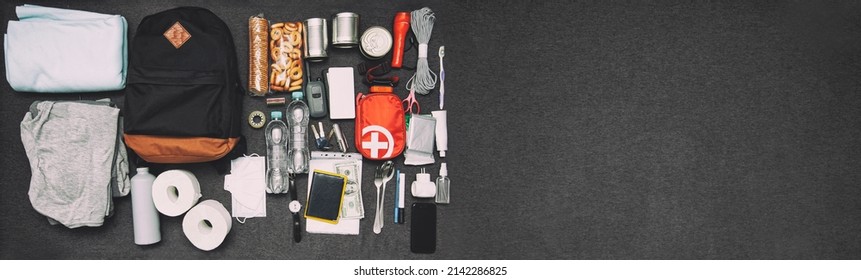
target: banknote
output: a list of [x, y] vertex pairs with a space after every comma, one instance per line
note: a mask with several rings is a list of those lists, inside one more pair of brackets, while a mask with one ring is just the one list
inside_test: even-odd
[[341, 213], [341, 218], [350, 219], [359, 219], [364, 218], [364, 210], [359, 178], [358, 177], [358, 165], [354, 163], [335, 164], [336, 173], [343, 175], [347, 177], [347, 181]]
[[335, 164], [336, 173], [343, 175], [347, 177], [348, 183], [358, 184], [358, 165], [353, 162], [348, 163]]

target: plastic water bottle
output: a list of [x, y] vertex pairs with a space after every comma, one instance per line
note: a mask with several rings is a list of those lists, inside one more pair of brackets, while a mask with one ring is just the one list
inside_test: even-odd
[[310, 153], [307, 143], [307, 133], [309, 121], [309, 107], [303, 100], [303, 92], [299, 91], [295, 91], [292, 95], [293, 101], [287, 106], [288, 121], [290, 125], [291, 133], [292, 137], [288, 154], [290, 161], [288, 168], [289, 173], [294, 174], [307, 173], [309, 168]]
[[131, 187], [134, 240], [136, 245], [147, 245], [159, 242], [161, 238], [160, 229], [159, 215], [153, 201], [152, 192], [152, 187], [155, 177], [148, 172], [148, 168], [137, 168], [137, 174], [130, 179]]
[[267, 169], [266, 173], [267, 183], [267, 192], [275, 194], [286, 193], [289, 188], [287, 153], [288, 129], [287, 125], [281, 119], [282, 115], [281, 111], [273, 111], [271, 114], [271, 121], [266, 125], [265, 134], [267, 146]]

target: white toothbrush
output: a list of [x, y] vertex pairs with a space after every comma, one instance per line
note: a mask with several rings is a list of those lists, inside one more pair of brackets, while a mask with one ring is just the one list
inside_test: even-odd
[[443, 109], [444, 101], [444, 85], [445, 73], [443, 65], [444, 50], [444, 46], [440, 46], [438, 54], [439, 54], [440, 63], [440, 72], [439, 76], [440, 78], [439, 101], [439, 105], [441, 111]]

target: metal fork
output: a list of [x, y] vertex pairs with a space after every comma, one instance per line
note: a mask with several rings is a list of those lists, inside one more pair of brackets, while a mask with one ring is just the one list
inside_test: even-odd
[[[378, 194], [378, 198], [375, 218], [374, 227], [374, 233], [379, 234], [383, 226], [383, 211], [385, 191], [386, 183], [393, 177], [394, 171], [393, 165], [394, 165], [392, 161], [387, 161], [382, 165], [380, 166], [375, 174], [374, 182], [377, 187]], [[380, 186], [382, 186], [382, 192], [380, 192]]]

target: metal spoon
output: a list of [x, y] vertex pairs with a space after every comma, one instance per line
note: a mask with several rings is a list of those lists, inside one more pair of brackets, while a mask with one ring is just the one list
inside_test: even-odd
[[382, 169], [383, 166], [381, 166], [376, 169], [374, 176], [374, 182], [377, 191], [376, 195], [376, 206], [374, 224], [373, 228], [375, 234], [379, 234], [381, 230], [381, 226], [379, 227], [381, 216], [381, 209], [380, 205], [381, 197], [380, 197], [383, 178]]
[[384, 199], [386, 186], [387, 182], [393, 178], [394, 172], [393, 161], [387, 161], [378, 169], [379, 173], [379, 177], [375, 175], [375, 183], [378, 187], [379, 192], [379, 186], [378, 181], [382, 180], [382, 191], [379, 195], [378, 203], [377, 208], [377, 212], [375, 217], [374, 228], [374, 233], [379, 234], [383, 226], [384, 214], [383, 216]]

